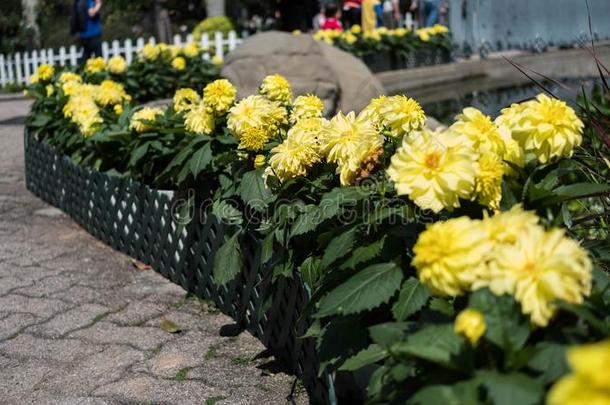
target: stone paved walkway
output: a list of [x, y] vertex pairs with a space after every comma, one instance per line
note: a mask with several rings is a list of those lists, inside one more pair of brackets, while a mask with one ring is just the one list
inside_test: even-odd
[[[114, 251], [87, 234], [64, 215], [33, 196], [24, 188], [22, 127], [21, 122], [29, 107], [28, 101], [0, 99], [0, 404], [112, 404], [116, 403], [177, 404], [285, 404], [295, 378], [278, 371], [272, 359], [256, 358], [265, 348], [247, 332], [235, 337], [221, 337], [218, 329], [233, 322], [209, 304], [185, 296], [184, 292], [151, 270], [139, 270], [128, 257]], [[180, 333], [170, 334], [160, 326], [167, 319], [182, 329]], [[298, 389], [297, 403], [307, 403], [306, 394]]]

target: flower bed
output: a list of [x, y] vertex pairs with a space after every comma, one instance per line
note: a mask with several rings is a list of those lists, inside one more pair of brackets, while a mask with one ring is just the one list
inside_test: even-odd
[[[211, 61], [204, 60], [203, 55], [209, 49], [203, 49], [194, 42], [183, 47], [161, 43], [157, 45], [150, 43], [145, 45], [130, 65], [122, 56], [111, 57], [107, 63], [102, 57], [89, 59], [83, 68], [75, 72], [86, 82], [92, 84], [99, 84], [106, 80], [111, 80], [122, 85], [135, 102], [141, 103], [166, 98], [171, 98], [177, 89], [187, 87], [202, 88], [208, 83], [219, 78], [222, 61], [215, 56]], [[31, 76], [31, 82], [36, 85], [42, 77], [42, 82], [46, 82], [49, 76], [52, 76], [55, 68], [50, 65], [41, 65], [38, 73]]]
[[[607, 385], [596, 377], [610, 351], [604, 339], [610, 335], [610, 297], [608, 223], [610, 164], [606, 158], [610, 141], [597, 108], [582, 109], [584, 123], [566, 103], [544, 95], [508, 108], [495, 121], [472, 108], [466, 108], [451, 127], [434, 132], [424, 127], [425, 114], [416, 101], [403, 96], [379, 97], [360, 113], [338, 114], [328, 121], [322, 118], [323, 103], [315, 96], [293, 97], [290, 86], [282, 76], [267, 76], [258, 94], [236, 102], [236, 89], [225, 79], [208, 84], [201, 95], [193, 89], [179, 89], [168, 109], [135, 108], [121, 92], [110, 91], [110, 86], [73, 83], [80, 90], [67, 95], [59, 71], [28, 91], [37, 98], [28, 121], [28, 186], [48, 201], [66, 210], [95, 234], [114, 233], [108, 243], [148, 263], [188, 289], [218, 300], [227, 312], [253, 331], [304, 380], [314, 402], [329, 399], [318, 373], [368, 380], [368, 390], [356, 383], [335, 386], [348, 404], [366, 397], [370, 403], [438, 403], [439, 396], [456, 403], [541, 403], [546, 396], [550, 403], [562, 404], [578, 395], [606, 395]], [[603, 104], [603, 98], [582, 101], [582, 105]], [[93, 222], [105, 215], [110, 226]], [[52, 172], [66, 165], [65, 176]], [[50, 97], [45, 89], [49, 84], [55, 89]], [[164, 212], [151, 216], [151, 206]], [[73, 173], [87, 173], [79, 181]]]
[[329, 30], [314, 33], [314, 39], [333, 45], [362, 59], [365, 64], [374, 72], [379, 72], [442, 64], [451, 62], [451, 51], [452, 47], [451, 36], [447, 27], [437, 25], [412, 31], [402, 28], [391, 30], [382, 27], [370, 33], [363, 33], [361, 27], [357, 25], [345, 32]]

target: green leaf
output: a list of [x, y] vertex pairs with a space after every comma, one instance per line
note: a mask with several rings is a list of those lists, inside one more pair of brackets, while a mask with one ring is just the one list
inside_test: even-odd
[[264, 239], [262, 243], [261, 256], [261, 264], [264, 265], [272, 258], [274, 249], [274, 241], [275, 237], [273, 232], [270, 232]]
[[218, 250], [215, 256], [215, 260], [213, 269], [214, 281], [219, 285], [225, 285], [234, 279], [242, 270], [242, 260], [241, 251], [239, 243], [239, 233], [236, 233], [223, 244]]
[[368, 343], [366, 329], [362, 326], [360, 318], [356, 316], [347, 316], [345, 317], [338, 317], [331, 320], [329, 324], [325, 327], [324, 332], [320, 340], [318, 349], [321, 371], [323, 371], [326, 366], [336, 364], [344, 361], [366, 347]]
[[199, 174], [203, 171], [208, 167], [212, 160], [213, 155], [212, 154], [211, 143], [207, 142], [204, 146], [197, 150], [193, 155], [189, 163], [190, 172], [191, 172], [194, 178], [197, 178]]
[[145, 142], [147, 143], [142, 144], [131, 153], [131, 157], [129, 162], [129, 166], [133, 166], [137, 164], [141, 158], [142, 159], [145, 156], [148, 151], [150, 144], [150, 142]]
[[356, 248], [349, 258], [345, 262], [341, 264], [340, 269], [355, 269], [357, 265], [368, 262], [376, 257], [380, 254], [383, 249], [386, 238], [385, 234], [382, 239], [369, 245]]
[[280, 277], [287, 278], [292, 278], [293, 274], [293, 265], [291, 260], [281, 263], [277, 264], [273, 269], [273, 273], [272, 271], [273, 276], [272, 280], [274, 281], [278, 278]]
[[610, 193], [610, 184], [584, 183], [577, 183], [575, 184], [565, 185], [555, 189], [550, 196], [540, 199], [540, 203], [543, 205], [551, 205], [560, 203], [569, 200], [576, 199], [598, 194], [605, 194]]
[[408, 335], [405, 341], [394, 344], [391, 351], [401, 354], [406, 354], [429, 361], [450, 367], [458, 367], [451, 362], [460, 352], [463, 346], [463, 340], [455, 334], [453, 328], [453, 324], [445, 324], [441, 325], [429, 325], [412, 334]]
[[417, 312], [426, 304], [430, 296], [428, 288], [424, 285], [420, 283], [418, 279], [412, 277], [405, 281], [403, 285], [398, 299], [392, 309], [393, 314], [396, 320], [401, 321], [406, 320], [408, 317]]
[[321, 317], [338, 314], [354, 314], [363, 311], [372, 309], [390, 300], [390, 299], [400, 287], [400, 283], [403, 277], [402, 270], [394, 263], [384, 263], [382, 264], [372, 265], [361, 271], [333, 290], [320, 300], [320, 308], [316, 316]]
[[447, 316], [452, 316], [455, 314], [455, 310], [452, 303], [451, 303], [446, 299], [438, 297], [433, 297], [430, 301], [429, 308], [434, 311], [438, 312]]
[[321, 266], [325, 269], [338, 259], [348, 254], [352, 248], [354, 243], [355, 237], [356, 228], [352, 228], [347, 231], [342, 233], [331, 241], [326, 248], [326, 249], [322, 258]]
[[271, 201], [273, 197], [270, 190], [266, 188], [263, 177], [263, 173], [260, 169], [259, 170], [251, 171], [244, 174], [239, 189], [239, 193], [243, 201], [247, 204], [257, 207], [262, 207]]
[[230, 224], [241, 224], [243, 220], [242, 212], [227, 202], [223, 200], [220, 201], [215, 201], [212, 208], [212, 213], [220, 222], [224, 222]]
[[373, 342], [384, 347], [389, 347], [395, 343], [403, 340], [408, 330], [412, 325], [412, 323], [402, 322], [388, 322], [369, 327], [369, 333]]
[[366, 366], [377, 362], [389, 356], [387, 350], [376, 344], [371, 344], [368, 348], [364, 349], [354, 356], [346, 360], [343, 364], [338, 370], [350, 371], [354, 371]]
[[559, 344], [547, 342], [543, 342], [536, 346], [537, 351], [529, 360], [528, 367], [541, 373], [541, 381], [546, 384], [554, 381], [569, 371], [569, 370], [566, 360], [566, 347]]
[[507, 351], [511, 352], [521, 349], [529, 337], [530, 331], [529, 320], [522, 314], [519, 306], [511, 296], [505, 295], [499, 297], [492, 293], [487, 289], [479, 289], [470, 296], [469, 307], [477, 310], [484, 314], [486, 326], [485, 338], [495, 344]]
[[406, 403], [410, 405], [435, 405], [439, 404], [448, 405], [479, 405], [477, 380], [468, 380], [470, 381], [461, 382], [454, 385], [431, 385], [421, 389]]
[[303, 213], [299, 216], [298, 216], [291, 229], [291, 237], [293, 236], [302, 235], [315, 230], [317, 226], [321, 223], [321, 213], [319, 209], [316, 205], [307, 205]]
[[313, 257], [308, 257], [302, 264], [300, 268], [301, 277], [306, 284], [312, 289], [313, 289], [320, 278], [322, 274], [320, 263], [320, 259]]
[[181, 332], [182, 330], [177, 324], [170, 320], [164, 319], [162, 319], [159, 326], [163, 330], [168, 333], [174, 334], [177, 333]]
[[493, 371], [482, 371], [476, 375], [486, 389], [489, 397], [492, 401], [494, 405], [535, 405], [542, 402], [544, 391], [542, 385], [538, 382], [524, 374], [519, 373], [503, 374]]

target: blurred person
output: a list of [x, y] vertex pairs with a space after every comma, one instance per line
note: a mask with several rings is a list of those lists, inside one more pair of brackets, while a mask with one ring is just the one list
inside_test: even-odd
[[320, 7], [319, 13], [315, 15], [312, 22], [313, 30], [315, 31], [319, 31], [322, 27], [326, 19], [325, 12], [326, 8], [325, 4]]
[[362, 18], [361, 24], [364, 32], [371, 32], [375, 30], [378, 22], [376, 8], [379, 4], [379, 0], [364, 0], [362, 4], [362, 8], [361, 12]]
[[362, 0], [345, 0], [343, 3], [343, 23], [346, 28], [350, 28], [354, 25], [358, 25], [361, 24]]
[[400, 11], [399, 0], [384, 0], [382, 6], [381, 21], [382, 19], [381, 25], [382, 25], [389, 29], [393, 29], [397, 28], [400, 23], [401, 17]]
[[414, 17], [412, 7], [413, 0], [399, 0], [399, 12], [400, 16], [401, 26], [405, 27], [409, 29], [414, 29]]
[[446, 4], [444, 0], [413, 0], [410, 8], [411, 12], [419, 9], [421, 21], [425, 27], [430, 27], [434, 25], [439, 23], [441, 15], [446, 13]]
[[341, 15], [339, 7], [335, 4], [332, 3], [325, 6], [325, 19], [321, 27], [322, 30], [336, 30], [343, 31], [343, 26], [340, 20], [340, 15]]
[[81, 58], [81, 64], [84, 64], [89, 58], [102, 56], [102, 48], [101, 43], [102, 27], [100, 10], [102, 6], [102, 0], [75, 0], [73, 4], [70, 30], [73, 35], [78, 34], [79, 42], [83, 49], [83, 54]]

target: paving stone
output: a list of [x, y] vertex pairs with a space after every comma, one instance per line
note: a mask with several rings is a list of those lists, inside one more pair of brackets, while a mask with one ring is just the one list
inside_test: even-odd
[[81, 339], [96, 344], [122, 344], [131, 345], [141, 350], [153, 350], [173, 337], [169, 334], [158, 327], [125, 327], [116, 325], [110, 322], [101, 321], [91, 327], [71, 333], [67, 337]]
[[116, 382], [99, 388], [93, 391], [93, 395], [103, 397], [114, 400], [118, 402], [129, 402], [163, 404], [179, 403], [184, 405], [195, 404], [199, 405], [205, 403], [206, 400], [212, 398], [228, 398], [232, 396], [229, 391], [219, 388], [206, 386], [196, 381], [176, 381], [161, 380], [147, 376], [137, 376], [123, 379]]
[[[65, 363], [70, 363], [78, 359], [91, 354], [97, 350], [97, 347], [83, 341], [71, 339], [55, 339], [36, 337], [29, 334], [23, 333], [13, 339], [0, 343], [0, 354], [13, 358], [22, 359], [41, 359]], [[2, 365], [0, 360], [0, 366]]]
[[166, 310], [166, 306], [157, 303], [137, 301], [130, 302], [120, 311], [109, 315], [105, 320], [111, 322], [115, 323], [121, 326], [140, 326], [152, 319], [162, 316]]
[[69, 367], [64, 368], [62, 373], [47, 379], [37, 387], [58, 396], [85, 396], [90, 392], [101, 386], [112, 383], [122, 377], [126, 369], [136, 362], [144, 359], [145, 355], [142, 351], [136, 350], [126, 346], [111, 345], [109, 346], [96, 346], [97, 353], [81, 359]]
[[11, 314], [6, 317], [0, 321], [0, 341], [12, 338], [18, 333], [29, 326], [33, 325], [43, 320], [42, 319], [34, 315], [27, 313], [21, 313], [19, 314]]
[[[5, 277], [0, 277], [0, 296], [8, 293], [13, 290], [17, 290], [20, 288], [28, 288], [32, 286], [34, 282], [25, 281], [17, 277], [13, 276], [9, 276]], [[10, 272], [13, 273], [15, 272]]]
[[52, 316], [68, 309], [70, 305], [62, 301], [56, 299], [28, 297], [15, 294], [10, 294], [0, 297], [0, 307], [3, 311], [13, 313], [24, 313], [35, 314], [41, 318], [48, 318]]
[[[185, 299], [185, 292], [152, 270], [142, 271], [135, 268], [130, 258], [113, 250], [85, 232], [68, 217], [29, 193], [25, 187], [23, 161], [23, 126], [0, 126], [0, 405], [25, 404], [98, 405], [124, 403], [161, 404], [204, 404], [207, 400], [220, 404], [285, 404], [294, 378], [282, 373], [270, 373], [259, 368], [262, 361], [248, 360], [263, 350], [262, 344], [247, 333], [236, 339], [218, 336], [220, 327], [234, 322], [198, 299]], [[10, 102], [0, 101], [0, 120], [9, 118], [14, 110], [26, 115], [29, 102], [17, 108]], [[184, 330], [180, 334], [169, 334], [159, 327], [160, 319], [171, 319]]]
[[93, 326], [94, 323], [99, 321], [113, 310], [107, 307], [95, 304], [84, 304], [57, 315], [47, 322], [29, 328], [27, 332], [39, 335], [53, 337], [60, 337], [70, 332]]

